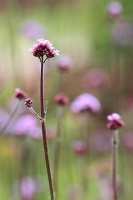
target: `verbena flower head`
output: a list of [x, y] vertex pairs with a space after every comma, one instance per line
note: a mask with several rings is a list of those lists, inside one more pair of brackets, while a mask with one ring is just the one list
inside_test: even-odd
[[71, 111], [75, 113], [84, 112], [82, 111], [87, 111], [91, 113], [94, 113], [95, 114], [100, 112], [101, 110], [101, 105], [98, 99], [92, 95], [88, 93], [84, 93], [80, 95], [79, 95], [73, 102], [70, 107]]
[[25, 99], [25, 104], [27, 107], [31, 107], [31, 106], [33, 102], [30, 98], [26, 98], [28, 99]]
[[66, 56], [60, 56], [58, 60], [58, 67], [60, 71], [64, 72], [68, 72], [70, 69], [72, 65], [72, 61], [70, 57]]
[[125, 124], [121, 119], [121, 116], [119, 114], [115, 113], [114, 113], [108, 116], [107, 117], [107, 118], [109, 122], [107, 125], [108, 130], [109, 129], [116, 130], [126, 125]]
[[69, 102], [69, 98], [65, 95], [62, 93], [58, 94], [54, 97], [54, 102], [62, 106], [64, 106], [68, 104]]
[[27, 94], [22, 90], [18, 88], [16, 88], [15, 91], [15, 97], [19, 99], [20, 100], [28, 98]]
[[45, 56], [47, 57], [45, 58], [51, 58], [56, 56], [59, 55], [59, 51], [54, 49], [54, 48], [51, 43], [47, 40], [41, 39], [36, 40], [38, 41], [38, 44], [34, 44], [32, 48], [29, 49], [29, 50], [33, 55], [34, 56], [39, 58]]
[[123, 8], [121, 3], [117, 1], [114, 1], [110, 3], [108, 7], [108, 10], [109, 14], [112, 18], [116, 18], [117, 17], [122, 13], [123, 9]]

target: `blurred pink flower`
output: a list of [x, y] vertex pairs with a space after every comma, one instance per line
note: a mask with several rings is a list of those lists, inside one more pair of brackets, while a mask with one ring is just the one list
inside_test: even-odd
[[92, 95], [87, 93], [82, 93], [84, 94], [79, 95], [72, 103], [70, 107], [71, 111], [75, 113], [84, 112], [82, 111], [87, 111], [91, 113], [94, 113], [95, 114], [100, 112], [101, 110], [101, 105], [98, 99]]
[[115, 130], [120, 128], [126, 125], [125, 124], [121, 119], [121, 116], [119, 114], [115, 113], [114, 113], [111, 115], [107, 116], [107, 118], [109, 122], [107, 125], [107, 128], [110, 129]]
[[88, 71], [85, 75], [83, 80], [86, 87], [88, 87], [94, 89], [101, 89], [106, 87], [107, 85], [107, 76], [105, 72], [101, 69], [95, 68], [96, 69], [92, 69]]
[[24, 115], [20, 117], [16, 122], [14, 130], [15, 131], [15, 135], [18, 136], [24, 135], [28, 135], [32, 136], [30, 135], [34, 134], [34, 132], [38, 126], [37, 122], [38, 122], [36, 118], [34, 116], [30, 115]]
[[[13, 131], [12, 131], [15, 136], [28, 136], [34, 139], [42, 139], [42, 135], [41, 128], [39, 125], [37, 118], [36, 119], [33, 115], [27, 114], [26, 114], [22, 116], [15, 122], [14, 123], [14, 127]], [[46, 132], [48, 140], [51, 140], [55, 138], [56, 134], [55, 135], [55, 131], [52, 127], [48, 125], [46, 128], [47, 131]]]
[[78, 140], [74, 142], [72, 146], [72, 148], [75, 153], [76, 154], [80, 156], [85, 155], [87, 152], [88, 148], [87, 147], [87, 143], [83, 140]]
[[19, 99], [20, 100], [28, 98], [27, 94], [22, 90], [20, 88], [16, 88], [15, 91], [15, 97]]
[[20, 183], [20, 190], [21, 194], [23, 199], [24, 197], [24, 200], [32, 200], [36, 194], [37, 190], [37, 184], [35, 180], [29, 177], [25, 177]]
[[[100, 196], [102, 200], [112, 200], [113, 196], [113, 192], [112, 181], [110, 177], [106, 177], [102, 178], [99, 182], [100, 192]], [[121, 178], [117, 177], [117, 191], [120, 195], [122, 193], [124, 188], [123, 187], [123, 182], [119, 179]]]
[[43, 192], [45, 188], [45, 181], [44, 177], [40, 176], [30, 177], [31, 176], [28, 176], [24, 177], [20, 180], [15, 181], [13, 185], [13, 196], [12, 200], [16, 200], [20, 199], [27, 200], [32, 200], [37, 198], [37, 194]]
[[69, 102], [69, 98], [65, 95], [62, 93], [57, 94], [54, 98], [54, 102], [61, 106], [66, 106]]
[[113, 1], [109, 4], [108, 8], [108, 12], [111, 18], [114, 18], [112, 19], [119, 17], [117, 16], [121, 15], [121, 14], [123, 10], [123, 8], [121, 3], [117, 1]]
[[[29, 132], [29, 134], [28, 135], [35, 139], [42, 139], [42, 134], [41, 127], [37, 126], [36, 126], [33, 132]], [[47, 126], [46, 129], [46, 136], [48, 140], [53, 140], [56, 136], [55, 130], [50, 126]]]
[[43, 39], [46, 35], [46, 31], [45, 27], [41, 24], [35, 21], [31, 20], [25, 22], [21, 25], [20, 29], [21, 33], [25, 36], [30, 39], [36, 40], [38, 38], [42, 38], [43, 36]]
[[38, 44], [34, 44], [33, 48], [30, 48], [29, 50], [33, 55], [34, 56], [39, 58], [45, 55], [47, 59], [48, 58], [51, 58], [56, 56], [59, 55], [59, 51], [54, 49], [51, 43], [47, 40], [41, 39], [36, 40], [38, 41]]
[[67, 72], [68, 71], [69, 71], [72, 65], [72, 61], [70, 57], [66, 56], [60, 56], [58, 60], [58, 66], [59, 70]]

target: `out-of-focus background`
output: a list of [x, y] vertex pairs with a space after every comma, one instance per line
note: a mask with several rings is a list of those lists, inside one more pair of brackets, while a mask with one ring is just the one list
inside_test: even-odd
[[[15, 88], [22, 88], [34, 102], [33, 106], [38, 113], [40, 112], [39, 99], [39, 88], [40, 66], [39, 60], [31, 55], [27, 50], [35, 44], [37, 39], [42, 38], [50, 40], [54, 47], [60, 51], [60, 55], [47, 61], [45, 68], [45, 98], [47, 105], [47, 128], [51, 163], [53, 166], [54, 149], [56, 134], [57, 120], [56, 116], [57, 106], [53, 101], [55, 95], [62, 92], [69, 97], [70, 103], [64, 110], [64, 118], [62, 125], [61, 153], [59, 175], [59, 199], [70, 200], [108, 200], [112, 199], [112, 187], [110, 182], [111, 172], [111, 131], [107, 130], [106, 126], [107, 122], [107, 115], [115, 112], [120, 114], [126, 125], [119, 133], [118, 170], [118, 189], [121, 200], [132, 200], [133, 193], [132, 189], [133, 179], [133, 162], [132, 158], [133, 152], [133, 86], [132, 82], [133, 78], [133, 2], [124, 0], [119, 1], [99, 0], [27, 0], [4, 0], [0, 2], [0, 132], [9, 119], [12, 112], [16, 105]], [[0, 200], [36, 200], [49, 199], [49, 195], [45, 165], [43, 158], [43, 151], [40, 133], [40, 127], [38, 121], [22, 103], [18, 111], [13, 119], [0, 138]], [[101, 112], [95, 115], [91, 115], [86, 123], [86, 117], [76, 115], [72, 113], [70, 105], [77, 96], [84, 93], [89, 93], [95, 96], [101, 102]], [[76, 150], [74, 145], [77, 140], [80, 141], [85, 137], [81, 134], [89, 131], [88, 124], [91, 130], [89, 146], [89, 153], [83, 156]], [[88, 178], [88, 191], [85, 198], [83, 195], [83, 171]], [[61, 69], [65, 62], [69, 69], [65, 71]], [[80, 145], [81, 151], [85, 151], [84, 146]]]

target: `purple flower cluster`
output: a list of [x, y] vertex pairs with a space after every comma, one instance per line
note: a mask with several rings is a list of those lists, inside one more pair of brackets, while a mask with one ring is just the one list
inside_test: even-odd
[[[15, 135], [19, 136], [20, 135], [27, 135], [34, 136], [34, 134], [36, 131], [37, 126], [38, 128], [37, 123], [38, 121], [37, 120], [34, 116], [30, 115], [24, 115], [22, 116], [17, 120], [14, 128], [15, 128], [15, 132], [14, 130]], [[41, 132], [40, 133], [41, 135]]]
[[62, 93], [57, 94], [54, 98], [54, 102], [61, 106], [64, 106], [68, 104], [69, 102], [69, 98], [65, 95]]
[[33, 199], [33, 198], [35, 195], [37, 191], [37, 184], [35, 180], [29, 177], [25, 177], [21, 182], [20, 187], [20, 191], [22, 196], [25, 200], [29, 200]]
[[115, 113], [114, 113], [111, 115], [107, 116], [107, 118], [109, 121], [108, 125], [107, 123], [107, 128], [110, 129], [115, 130], [120, 128], [126, 125], [125, 124], [121, 119], [121, 116], [119, 114]]
[[38, 41], [38, 44], [34, 44], [32, 49], [31, 47], [29, 50], [33, 55], [34, 56], [39, 58], [45, 56], [47, 57], [45, 58], [51, 58], [56, 56], [59, 55], [59, 51], [54, 49], [51, 43], [47, 40], [41, 39], [36, 40]]
[[108, 7], [108, 11], [110, 16], [113, 18], [115, 18], [119, 16], [119, 14], [120, 16], [123, 10], [123, 8], [121, 3], [117, 1], [114, 1], [110, 3]]
[[74, 103], [72, 103], [70, 108], [72, 112], [77, 113], [85, 111], [87, 111], [91, 113], [95, 113], [95, 114], [100, 112], [101, 110], [101, 105], [98, 99], [92, 95], [87, 93], [84, 93], [80, 95], [72, 102]]
[[20, 100], [28, 98], [27, 94], [22, 90], [20, 88], [16, 88], [15, 91], [15, 97], [19, 99]]

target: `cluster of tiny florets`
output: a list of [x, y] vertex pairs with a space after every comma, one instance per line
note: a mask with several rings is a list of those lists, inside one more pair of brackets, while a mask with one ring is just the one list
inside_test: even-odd
[[34, 44], [32, 49], [31, 47], [29, 50], [33, 55], [34, 56], [39, 58], [45, 56], [47, 57], [45, 58], [51, 58], [56, 56], [59, 55], [59, 51], [54, 49], [54, 48], [51, 43], [47, 40], [41, 39], [36, 40], [38, 41], [38, 44]]
[[125, 125], [124, 121], [121, 120], [121, 116], [118, 114], [116, 113], [114, 113], [108, 116], [107, 117], [108, 121], [109, 121], [107, 125], [108, 130], [109, 129], [116, 130], [124, 126], [125, 126]]
[[27, 107], [31, 107], [31, 106], [33, 102], [30, 98], [26, 98], [28, 99], [25, 99], [25, 104]]
[[69, 98], [65, 95], [62, 93], [57, 94], [54, 98], [54, 102], [58, 104], [59, 105], [64, 106], [68, 104], [69, 102]]
[[22, 90], [18, 88], [16, 88], [15, 91], [15, 97], [20, 100], [28, 98], [27, 94]]

